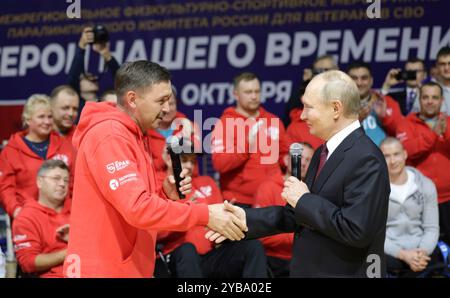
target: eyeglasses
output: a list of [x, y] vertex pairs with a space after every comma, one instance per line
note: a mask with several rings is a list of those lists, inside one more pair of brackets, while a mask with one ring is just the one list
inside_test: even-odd
[[69, 178], [58, 176], [39, 176], [42, 177], [48, 178], [52, 180], [56, 183], [62, 180], [65, 184], [68, 184], [69, 182]]

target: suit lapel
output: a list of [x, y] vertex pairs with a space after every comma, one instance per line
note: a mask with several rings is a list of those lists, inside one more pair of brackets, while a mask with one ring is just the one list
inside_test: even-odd
[[322, 149], [323, 145], [321, 145], [316, 150], [312, 158], [305, 177], [305, 183], [308, 187], [308, 189], [312, 189], [313, 184], [314, 182], [314, 178], [316, 174], [320, 160], [320, 153]]
[[[354, 143], [360, 136], [364, 134], [364, 130], [360, 127], [354, 131], [343, 140], [328, 159], [319, 175], [314, 183], [312, 190], [313, 193], [319, 193], [323, 186], [330, 176], [335, 170], [343, 160], [345, 155], [345, 151], [352, 147]], [[318, 163], [315, 167], [315, 172], [317, 171]]]

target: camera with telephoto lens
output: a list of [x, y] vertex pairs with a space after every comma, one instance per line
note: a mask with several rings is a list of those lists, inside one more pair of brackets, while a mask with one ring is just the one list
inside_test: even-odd
[[93, 31], [94, 39], [93, 43], [107, 43], [109, 40], [109, 34], [105, 26], [101, 25], [97, 25], [93, 26]]
[[417, 76], [417, 72], [413, 70], [413, 71], [402, 70], [402, 71], [398, 73], [395, 77], [398, 81], [405, 81], [412, 80], [416, 80]]

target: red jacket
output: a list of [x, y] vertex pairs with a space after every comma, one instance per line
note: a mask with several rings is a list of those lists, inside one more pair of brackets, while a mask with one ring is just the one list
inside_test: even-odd
[[[152, 156], [156, 172], [166, 172], [167, 168], [165, 163], [162, 157], [162, 153], [166, 145], [166, 140], [164, 136], [159, 133], [156, 129], [151, 129], [147, 131], [149, 145], [152, 150]], [[201, 143], [200, 138], [198, 134], [198, 128], [191, 122], [194, 128], [194, 133], [190, 136], [192, 141], [194, 141], [194, 144], [198, 145]], [[176, 136], [180, 136], [182, 134], [183, 126], [181, 125], [177, 125], [177, 129], [173, 131], [172, 135]], [[186, 116], [182, 112], [177, 112], [175, 119], [184, 119], [188, 120]]]
[[[36, 200], [38, 197], [38, 191], [36, 183], [36, 176], [39, 168], [45, 160], [32, 151], [24, 141], [23, 137], [27, 134], [26, 130], [12, 135], [8, 143], [2, 151], [0, 155], [0, 202], [7, 212], [11, 217], [16, 208], [23, 206], [27, 200]], [[72, 145], [68, 143], [64, 137], [59, 136], [55, 131], [50, 134], [50, 141], [46, 159], [59, 159], [65, 161], [71, 170], [72, 175], [75, 155]], [[70, 190], [68, 195], [70, 197]]]
[[298, 108], [295, 108], [290, 113], [291, 123], [286, 130], [290, 140], [290, 143], [299, 142], [305, 142], [310, 144], [314, 149], [315, 151], [319, 146], [323, 144], [323, 140], [309, 133], [309, 128], [305, 121], [301, 120], [300, 117], [303, 110]]
[[402, 142], [408, 153], [408, 164], [417, 168], [426, 176], [433, 180], [436, 186], [438, 193], [438, 202], [443, 203], [450, 200], [450, 176], [449, 172], [450, 166], [450, 117], [447, 117], [447, 130], [443, 136], [438, 136], [424, 121], [419, 118], [417, 113], [410, 113], [405, 119], [398, 124], [397, 129], [397, 136]]
[[[206, 231], [205, 227], [197, 226], [186, 232], [164, 232], [158, 233], [158, 243], [164, 244], [163, 253], [168, 254], [182, 244], [188, 242], [193, 244], [196, 248], [198, 254], [203, 255], [207, 253], [214, 248], [214, 244], [205, 238]], [[198, 176], [192, 179], [192, 194], [184, 200], [192, 201], [199, 203], [212, 204], [223, 203], [223, 199], [220, 190], [212, 178], [208, 176]]]
[[[76, 125], [74, 124], [65, 135], [60, 134], [60, 136], [64, 137], [72, 146], [72, 139], [76, 129]], [[57, 133], [59, 134], [58, 130]]]
[[[279, 118], [260, 107], [259, 112], [259, 116], [255, 119], [247, 119], [236, 111], [235, 107], [229, 107], [224, 112], [219, 122], [216, 122], [212, 140], [212, 160], [214, 168], [220, 173], [220, 181], [224, 199], [231, 200], [235, 198], [236, 202], [250, 205], [254, 203], [254, 199], [255, 191], [261, 182], [268, 177], [281, 174], [281, 170], [280, 165], [284, 155], [288, 153], [289, 142], [283, 125]], [[257, 134], [257, 139], [262, 140], [256, 148], [249, 148], [248, 137], [250, 133]]]
[[384, 116], [385, 117], [380, 117], [381, 122], [384, 129], [387, 135], [391, 136], [395, 136], [396, 134], [397, 127], [401, 121], [405, 118], [401, 112], [400, 106], [396, 100], [389, 96], [384, 96], [384, 99], [386, 103], [386, 112]]
[[[256, 197], [254, 207], [256, 208], [272, 206], [285, 206], [286, 202], [281, 197], [281, 195], [284, 183], [283, 177], [280, 175], [268, 179], [259, 186], [256, 192]], [[278, 258], [288, 260], [292, 258], [292, 249], [294, 237], [294, 233], [282, 233], [276, 235], [264, 237], [259, 239], [264, 245], [267, 255]]]
[[106, 102], [96, 103], [88, 102], [84, 108], [72, 142], [77, 149], [77, 160], [75, 170], [75, 182], [74, 186], [68, 254], [64, 266], [64, 274], [68, 277], [152, 277], [154, 268], [156, 235], [158, 230], [186, 231], [197, 225], [206, 225], [208, 221], [208, 205], [174, 202], [169, 200], [159, 192], [155, 172], [148, 145], [140, 128], [128, 115], [118, 109], [114, 104]]
[[[35, 260], [38, 254], [46, 254], [60, 251], [67, 248], [67, 243], [58, 238], [56, 232], [57, 228], [69, 223], [71, 199], [67, 199], [61, 212], [59, 213], [52, 209], [44, 206], [32, 199], [26, 203], [20, 213], [13, 221], [13, 238], [16, 257], [22, 270], [27, 273], [36, 273]], [[62, 263], [46, 271], [38, 273], [40, 277], [63, 277], [63, 265]]]

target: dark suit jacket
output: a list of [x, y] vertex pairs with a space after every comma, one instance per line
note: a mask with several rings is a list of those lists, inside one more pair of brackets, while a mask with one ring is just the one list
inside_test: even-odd
[[388, 96], [390, 96], [398, 102], [402, 113], [405, 116], [407, 116], [409, 112], [409, 111], [406, 110], [406, 100], [407, 96], [406, 91], [406, 87], [404, 90], [397, 92], [389, 93]]
[[303, 195], [298, 202], [295, 209], [289, 206], [283, 207], [271, 207], [245, 210], [249, 229], [246, 238], [256, 238], [284, 232], [295, 232], [290, 277], [367, 277], [367, 269], [373, 269], [371, 253], [379, 256], [378, 272], [385, 277], [385, 265], [384, 246], [390, 186], [386, 162], [380, 150], [365, 134], [361, 127], [345, 138], [328, 159], [316, 181], [313, 181], [319, 164], [321, 147], [316, 150], [304, 180], [311, 192]]

